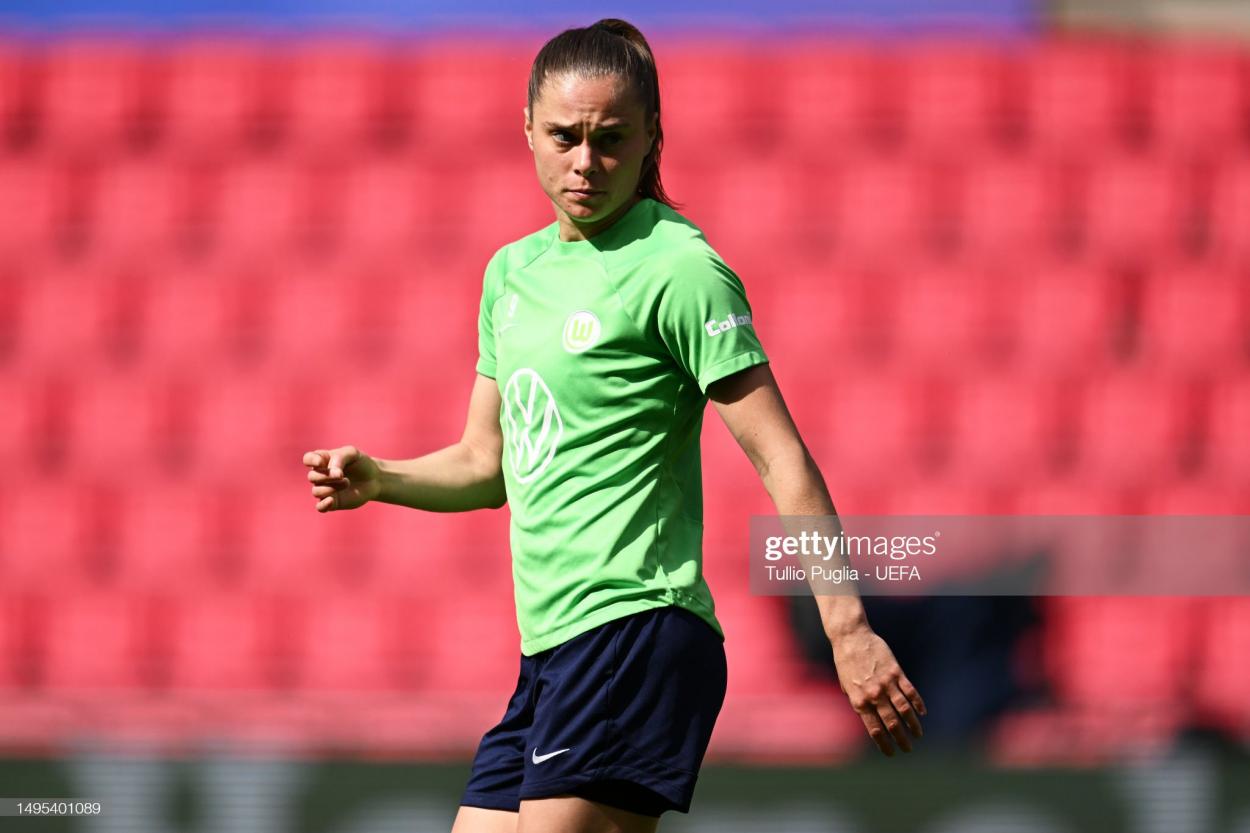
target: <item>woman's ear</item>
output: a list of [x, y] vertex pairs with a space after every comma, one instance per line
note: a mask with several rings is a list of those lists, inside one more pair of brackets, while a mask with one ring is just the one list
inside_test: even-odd
[[532, 121], [530, 115], [529, 106], [523, 108], [524, 130], [529, 148], [531, 150], [533, 150], [532, 130]]

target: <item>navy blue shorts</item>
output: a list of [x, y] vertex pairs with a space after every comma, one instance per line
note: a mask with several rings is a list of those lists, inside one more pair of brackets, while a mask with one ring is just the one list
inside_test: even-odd
[[682, 607], [667, 606], [615, 619], [543, 652], [521, 658], [518, 683], [501, 722], [485, 734], [476, 753], [461, 805], [516, 811], [522, 799], [574, 795], [644, 815], [658, 816], [667, 809], [688, 812], [696, 780], [726, 689], [726, 665], [723, 639], [706, 621]]

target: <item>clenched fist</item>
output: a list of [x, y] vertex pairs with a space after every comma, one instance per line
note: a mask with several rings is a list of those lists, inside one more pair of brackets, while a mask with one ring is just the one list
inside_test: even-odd
[[303, 457], [304, 464], [309, 467], [308, 478], [312, 484], [312, 495], [317, 498], [316, 509], [321, 512], [358, 508], [378, 496], [381, 490], [380, 474], [376, 461], [353, 446], [348, 445], [331, 450], [321, 449], [307, 452]]

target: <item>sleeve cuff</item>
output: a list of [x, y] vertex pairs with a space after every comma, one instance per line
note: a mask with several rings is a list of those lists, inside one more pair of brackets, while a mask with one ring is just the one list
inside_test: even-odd
[[737, 355], [713, 365], [702, 372], [697, 379], [701, 391], [706, 394], [708, 386], [714, 382], [738, 371], [759, 364], [766, 363], [770, 360], [762, 351], [752, 350]]

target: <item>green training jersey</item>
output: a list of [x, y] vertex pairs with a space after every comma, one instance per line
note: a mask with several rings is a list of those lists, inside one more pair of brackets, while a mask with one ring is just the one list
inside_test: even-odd
[[700, 436], [709, 383], [768, 360], [756, 335], [742, 283], [693, 224], [663, 203], [644, 197], [610, 227], [588, 241], [560, 241], [557, 222], [499, 249], [486, 266], [479, 319], [478, 373], [496, 379], [502, 400], [503, 472], [511, 516], [510, 537], [515, 595], [522, 654], [535, 654], [615, 618], [672, 603], [691, 610], [723, 635], [702, 570], [703, 517]]

